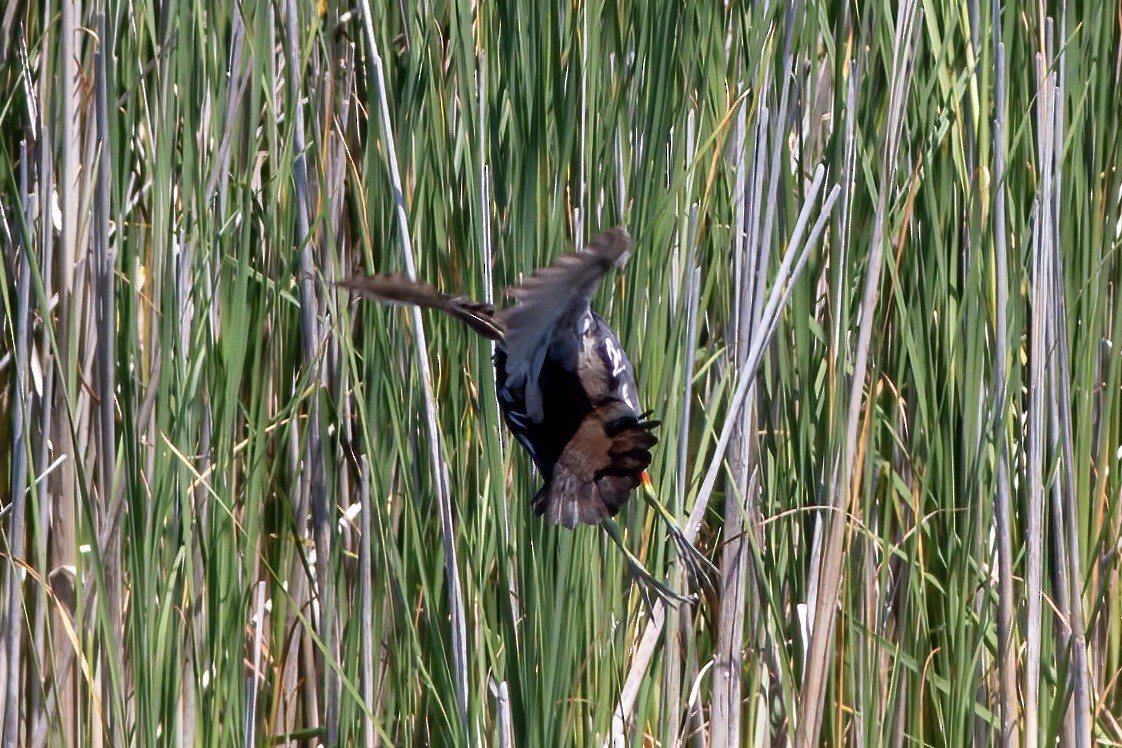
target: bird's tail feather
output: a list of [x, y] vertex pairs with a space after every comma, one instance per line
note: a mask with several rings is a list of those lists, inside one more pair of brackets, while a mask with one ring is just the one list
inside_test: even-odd
[[659, 424], [632, 414], [608, 420], [602, 408], [588, 414], [567, 445], [553, 468], [551, 477], [534, 498], [533, 509], [552, 523], [572, 528], [580, 524], [597, 524], [616, 515], [627, 501], [632, 490], [640, 485], [642, 473], [650, 464], [652, 458], [650, 449], [658, 442], [652, 431]]

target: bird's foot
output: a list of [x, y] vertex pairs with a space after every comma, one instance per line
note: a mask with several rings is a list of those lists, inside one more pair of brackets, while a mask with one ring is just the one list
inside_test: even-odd
[[675, 592], [665, 584], [659, 581], [648, 571], [644, 565], [626, 546], [620, 534], [619, 529], [614, 520], [608, 519], [601, 522], [601, 526], [609, 537], [620, 549], [624, 554], [630, 577], [635, 583], [641, 598], [650, 615], [654, 615], [656, 603], [660, 602], [664, 605], [675, 606], [681, 603], [689, 602], [689, 598]]
[[708, 598], [714, 598], [720, 588], [720, 573], [714, 564], [693, 544], [686, 537], [678, 525], [667, 521], [668, 531], [675, 544], [677, 555], [685, 572], [690, 590], [694, 592], [702, 592]]
[[716, 567], [686, 536], [669, 510], [658, 500], [648, 473], [644, 471], [642, 479], [644, 498], [663, 520], [674, 543], [691, 591], [704, 593], [709, 598], [715, 597], [720, 588], [720, 573]]

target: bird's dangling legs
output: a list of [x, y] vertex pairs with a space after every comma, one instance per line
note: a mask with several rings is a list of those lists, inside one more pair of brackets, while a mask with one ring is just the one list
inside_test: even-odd
[[658, 499], [649, 475], [646, 470], [641, 475], [644, 499], [660, 516], [666, 525], [669, 533], [675, 544], [678, 556], [686, 573], [691, 591], [701, 591], [711, 598], [720, 588], [720, 575], [718, 570], [709, 559], [705, 556], [687, 539], [671, 513]]
[[681, 596], [653, 577], [643, 564], [627, 547], [623, 540], [618, 527], [613, 519], [604, 519], [600, 524], [608, 536], [619, 548], [623, 553], [628, 566], [629, 575], [636, 584], [644, 604], [652, 616], [654, 612], [654, 601], [658, 600], [667, 605], [676, 605], [683, 602], [688, 602], [688, 598]]

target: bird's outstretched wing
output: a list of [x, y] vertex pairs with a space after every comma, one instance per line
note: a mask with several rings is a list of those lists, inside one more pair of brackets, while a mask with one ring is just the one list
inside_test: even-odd
[[631, 241], [625, 229], [617, 227], [596, 235], [584, 249], [559, 258], [550, 266], [540, 270], [509, 291], [518, 303], [499, 312], [497, 316], [505, 332], [505, 346], [510, 367], [532, 361], [541, 344], [548, 345], [553, 331], [568, 318], [575, 324], [576, 318], [588, 311], [590, 302], [604, 273], [614, 267], [621, 267], [630, 255]]
[[369, 276], [356, 276], [340, 281], [337, 285], [363, 295], [387, 302], [416, 305], [443, 311], [461, 320], [477, 332], [490, 339], [503, 340], [504, 331], [491, 305], [470, 300], [463, 297], [444, 294], [424, 283], [412, 280], [403, 275], [373, 275]]
[[544, 414], [543, 394], [539, 388], [542, 368], [547, 357], [564, 369], [575, 368], [579, 355], [579, 341], [585, 330], [580, 328], [591, 324], [590, 303], [603, 274], [613, 267], [621, 267], [630, 255], [631, 239], [624, 228], [614, 228], [594, 236], [586, 248], [559, 258], [550, 266], [540, 270], [509, 291], [518, 303], [497, 313], [496, 318], [505, 332], [503, 347], [505, 354], [504, 369], [508, 388], [523, 392], [524, 411], [531, 420], [540, 422]]

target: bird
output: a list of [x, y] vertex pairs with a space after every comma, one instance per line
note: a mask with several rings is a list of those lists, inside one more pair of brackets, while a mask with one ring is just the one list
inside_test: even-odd
[[381, 301], [425, 307], [449, 314], [495, 344], [493, 356], [498, 404], [507, 427], [528, 454], [544, 482], [531, 501], [534, 512], [551, 523], [571, 529], [583, 524], [600, 526], [625, 555], [630, 572], [650, 609], [654, 598], [673, 604], [686, 599], [655, 579], [625, 545], [614, 519], [637, 487], [644, 486], [644, 496], [666, 521], [690, 579], [709, 589], [717, 576], [711, 563], [685, 537], [671, 515], [655, 497], [648, 473], [659, 423], [641, 408], [633, 367], [613, 329], [590, 306], [602, 278], [610, 270], [623, 267], [632, 252], [632, 240], [624, 228], [616, 227], [593, 236], [585, 247], [561, 257], [508, 290], [515, 303], [496, 312], [493, 305], [442, 292], [425, 283], [399, 274], [358, 275], [337, 283], [352, 292]]

